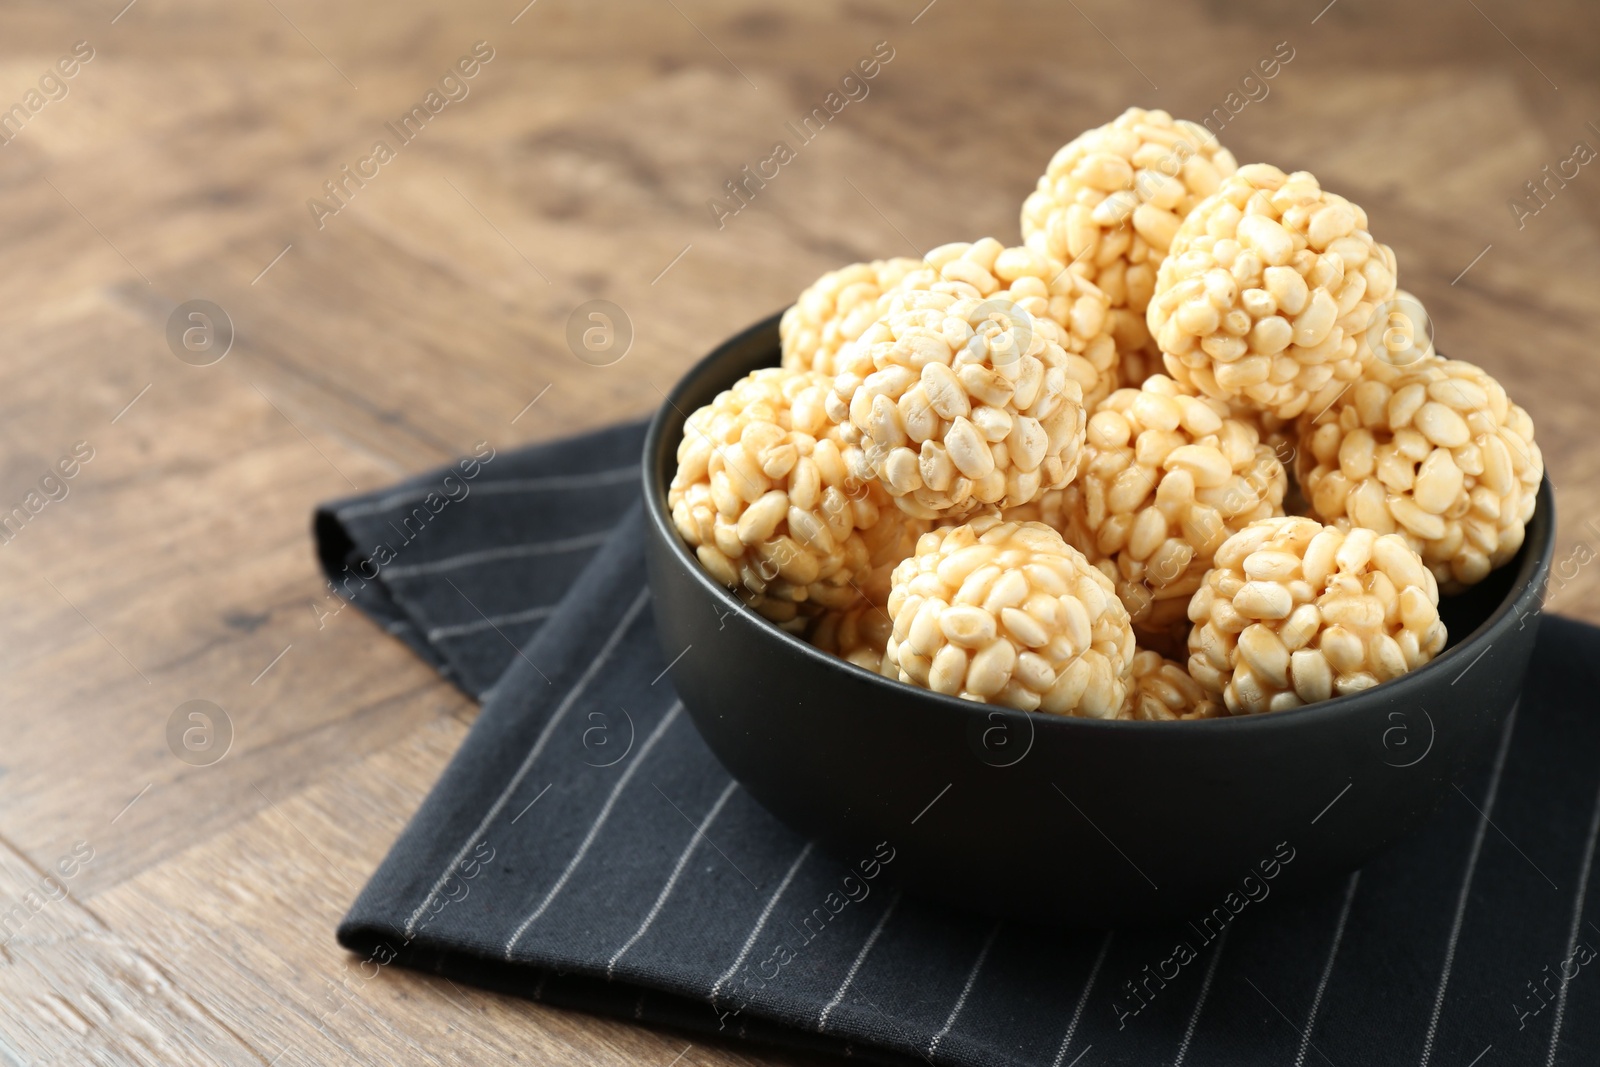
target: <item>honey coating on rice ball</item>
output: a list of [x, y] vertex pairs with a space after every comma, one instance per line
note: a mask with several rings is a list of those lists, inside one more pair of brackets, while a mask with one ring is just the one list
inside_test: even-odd
[[1438, 585], [1419, 555], [1399, 535], [1325, 526], [1310, 518], [1291, 516], [1260, 520], [1227, 540], [1217, 551], [1214, 566], [1190, 602], [1189, 674], [1212, 694], [1220, 694], [1229, 713], [1246, 714], [1282, 710], [1364, 690], [1422, 666], [1444, 649], [1447, 633], [1438, 615]]
[[1160, 366], [1143, 317], [1155, 287], [1157, 272], [1184, 217], [1237, 169], [1235, 159], [1204, 126], [1172, 118], [1166, 111], [1131, 108], [1111, 122], [1087, 131], [1057, 151], [1022, 208], [1021, 229], [1026, 244], [1066, 263], [1105, 292], [1110, 302], [1112, 329], [1124, 362], [1123, 383], [1136, 387]]
[[1221, 702], [1191, 677], [1183, 665], [1167, 658], [1157, 651], [1140, 648], [1130, 663], [1128, 696], [1117, 718], [1134, 721], [1168, 721], [1205, 719], [1223, 717], [1226, 713]]
[[1431, 358], [1400, 369], [1376, 362], [1365, 377], [1322, 416], [1301, 426], [1300, 481], [1314, 514], [1326, 523], [1363, 526], [1381, 533], [1400, 533], [1419, 552], [1446, 594], [1474, 585], [1511, 558], [1522, 545], [1544, 469], [1531, 418], [1492, 376], [1469, 362]]
[[1112, 343], [1104, 330], [1105, 298], [1069, 273], [1026, 249], [1003, 249], [993, 241], [946, 247], [928, 254], [929, 267], [912, 275], [892, 294], [889, 312], [860, 336], [850, 368], [836, 376], [826, 407], [843, 440], [859, 446], [853, 474], [879, 482], [904, 512], [915, 517], [956, 521], [988, 505], [1008, 507], [1027, 503], [1072, 479], [1081, 447], [1085, 416], [1082, 383], [1087, 376], [1099, 388], [1110, 384]]
[[1309, 172], [1285, 173], [1267, 164], [1251, 164], [1224, 181], [1217, 193], [1198, 204], [1182, 224], [1160, 269], [1146, 319], [1172, 377], [1189, 388], [1223, 400], [1240, 400], [1284, 419], [1322, 410], [1375, 358], [1368, 330], [1375, 310], [1395, 294], [1396, 264], [1392, 249], [1373, 240], [1362, 208], [1322, 188]]
[[1021, 709], [1084, 717], [1115, 718], [1127, 695], [1127, 667], [1135, 652], [1134, 632], [1109, 580], [1044, 524], [1008, 522], [989, 512], [964, 525], [934, 529], [919, 540], [916, 553], [896, 567], [888, 607], [894, 625], [884, 656], [902, 680], [949, 695]]
[[745, 599], [768, 617], [783, 624], [815, 609], [845, 609], [862, 599], [859, 586], [876, 566], [890, 559], [901, 543], [903, 519], [878, 487], [850, 477], [844, 447], [822, 409], [830, 379], [817, 373], [771, 368], [754, 371], [689, 416], [677, 453], [677, 469], [669, 488], [668, 502], [676, 528], [694, 549], [702, 566], [719, 582], [743, 593]]
[[854, 264], [825, 274], [805, 290], [780, 319], [779, 328], [783, 366], [799, 370], [811, 370], [834, 376], [841, 370], [836, 358], [841, 348], [858, 338], [885, 310], [885, 296], [911, 273], [924, 267], [921, 259], [902, 257]]
[[1074, 486], [1082, 533], [1090, 539], [1083, 549], [1093, 562], [1105, 561], [1138, 633], [1154, 647], [1176, 650], [1188, 630], [1187, 601], [1199, 586], [1217, 548], [1231, 535], [1258, 519], [1281, 514], [1287, 479], [1282, 465], [1251, 424], [1232, 417], [1222, 401], [1185, 395], [1171, 379], [1157, 374], [1138, 389], [1118, 389], [1090, 417], [1081, 471]]

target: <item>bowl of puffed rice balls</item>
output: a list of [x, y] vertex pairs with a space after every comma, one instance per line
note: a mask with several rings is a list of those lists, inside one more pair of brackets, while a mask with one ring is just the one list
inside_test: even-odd
[[1159, 111], [1132, 110], [1061, 148], [1023, 208], [1020, 245], [989, 238], [825, 273], [788, 308], [720, 345], [678, 383], [651, 423], [643, 457], [649, 577], [664, 650], [698, 649], [672, 670], [683, 703], [714, 753], [759, 803], [846, 863], [892, 848], [891, 875], [906, 889], [958, 905], [1044, 924], [1097, 926], [1164, 921], [1237, 904], [1245, 877], [1293, 891], [1351, 870], [1425, 821], [1504, 728], [1527, 669], [1552, 553], [1555, 506], [1529, 416], [1484, 369], [1437, 354], [1422, 305], [1398, 287], [1396, 253], [1372, 237], [1365, 212], [1305, 173], [1237, 162], [1205, 128]]

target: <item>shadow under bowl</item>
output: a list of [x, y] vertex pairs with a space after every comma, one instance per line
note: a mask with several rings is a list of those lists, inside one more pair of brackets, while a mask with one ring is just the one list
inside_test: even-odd
[[656, 621], [668, 657], [692, 644], [701, 651], [676, 663], [672, 679], [698, 729], [720, 761], [765, 808], [848, 865], [869, 860], [884, 842], [895, 852], [887, 873], [908, 890], [964, 907], [1049, 925], [1106, 926], [1182, 919], [1219, 906], [1246, 876], [1275, 868], [1274, 890], [1293, 892], [1351, 870], [1427, 821], [1460, 776], [1491, 748], [1518, 696], [1531, 654], [1554, 537], [1554, 505], [1546, 480], [1519, 554], [1478, 586], [1440, 604], [1452, 643], [1428, 665], [1371, 690], [1288, 711], [1199, 722], [1111, 722], [1027, 713], [963, 701], [883, 678], [818, 650], [754, 614], [703, 571], [673, 526], [665, 498], [686, 416], [750, 371], [779, 363], [776, 315], [725, 342], [686, 375], [654, 418], [643, 450], [647, 555]]

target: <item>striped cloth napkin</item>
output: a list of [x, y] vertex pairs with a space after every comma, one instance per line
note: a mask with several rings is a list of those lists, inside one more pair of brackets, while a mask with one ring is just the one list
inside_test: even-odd
[[1460, 783], [1427, 829], [1311, 896], [1253, 899], [1224, 925], [1058, 933], [953, 910], [895, 891], [892, 847], [864, 857], [827, 856], [777, 822], [728, 776], [702, 742], [672, 688], [672, 664], [658, 646], [648, 603], [637, 470], [643, 428], [632, 425], [503, 455], [486, 446], [452, 467], [318, 510], [314, 531], [330, 584], [484, 705], [465, 742], [338, 929], [340, 943], [380, 965], [397, 963], [518, 995], [643, 1022], [885, 1062], [972, 1065], [1282, 1065], [1486, 1067], [1600, 1063], [1600, 878], [1591, 878], [1600, 821], [1600, 632], [1567, 619], [1545, 618], [1523, 699], [1484, 766]]

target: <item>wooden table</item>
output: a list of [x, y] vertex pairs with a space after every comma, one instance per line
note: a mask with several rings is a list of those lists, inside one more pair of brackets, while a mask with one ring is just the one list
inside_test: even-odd
[[[0, 1063], [476, 1063], [683, 1064], [797, 1061], [560, 1011], [393, 969], [365, 979], [333, 941], [333, 927], [465, 734], [475, 707], [374, 625], [325, 596], [307, 531], [315, 503], [431, 467], [487, 439], [499, 449], [641, 414], [708, 345], [777, 308], [828, 267], [990, 234], [1015, 243], [1018, 205], [1057, 146], [1134, 102], [1212, 121], [1238, 158], [1306, 168], [1362, 204], [1436, 321], [1440, 348], [1490, 368], [1532, 413], [1562, 508], [1555, 610], [1600, 621], [1600, 504], [1595, 409], [1600, 396], [1600, 163], [1515, 210], [1507, 203], [1585, 144], [1600, 149], [1600, 13], [1580, 0], [1529, 7], [1502, 0], [1436, 0], [1402, 8], [1369, 0], [1213, 4], [892, 2], [721, 4], [701, 0], [373, 3], [45, 0], [7, 5], [0, 37], [0, 109], [17, 102], [0, 156], [1, 511], [25, 508], [1, 554], [0, 924], [14, 916], [0, 955]], [[623, 362], [597, 369], [568, 350], [568, 314], [595, 297], [624, 307], [636, 337]], [[231, 749], [213, 766], [186, 765], [168, 747], [169, 721], [192, 699], [214, 702], [232, 725]], [[893, 59], [808, 143], [789, 131], [882, 41]], [[232, 324], [232, 348], [214, 364], [223, 333], [167, 336], [175, 307], [211, 300]], [[732, 215], [724, 183], [770, 157], [781, 140], [794, 155]], [[1282, 42], [1294, 57], [1263, 85], [1239, 81]], [[445, 82], [435, 114], [426, 95], [481, 40], [473, 76]], [[422, 105], [409, 141], [389, 128]]]

